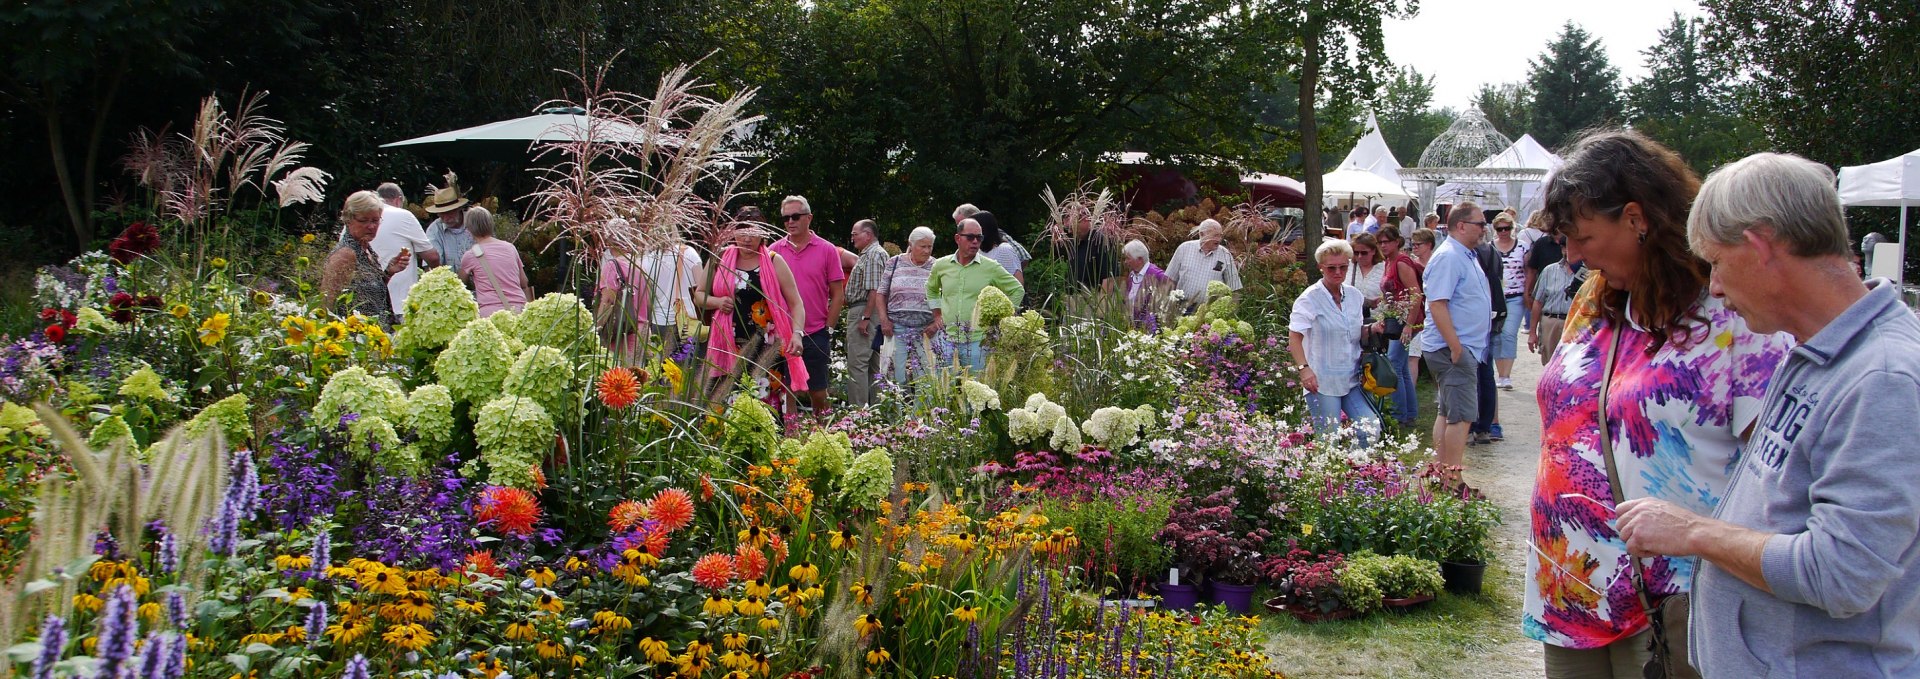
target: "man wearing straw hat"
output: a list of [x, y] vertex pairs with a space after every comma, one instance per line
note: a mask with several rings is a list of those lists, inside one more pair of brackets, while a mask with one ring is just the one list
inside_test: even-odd
[[429, 187], [430, 191], [424, 206], [425, 211], [437, 217], [426, 230], [426, 239], [431, 242], [431, 249], [421, 251], [423, 255], [430, 252], [436, 255], [439, 263], [459, 270], [463, 254], [472, 248], [476, 237], [465, 228], [464, 218], [469, 202], [458, 190], [456, 176], [450, 172], [446, 175], [447, 185], [441, 188]]

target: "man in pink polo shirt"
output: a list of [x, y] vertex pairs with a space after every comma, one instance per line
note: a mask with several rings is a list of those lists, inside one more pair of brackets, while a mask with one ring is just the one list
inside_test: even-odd
[[843, 310], [846, 279], [838, 248], [812, 232], [810, 204], [804, 196], [787, 196], [780, 205], [781, 219], [788, 234], [770, 247], [786, 261], [807, 312], [803, 328], [803, 358], [808, 374], [807, 389], [812, 408], [817, 417], [827, 414], [827, 391], [829, 386], [830, 338], [831, 319], [839, 318]]

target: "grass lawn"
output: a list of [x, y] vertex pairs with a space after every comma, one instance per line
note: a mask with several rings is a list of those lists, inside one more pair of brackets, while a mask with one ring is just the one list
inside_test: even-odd
[[1268, 612], [1259, 628], [1268, 638], [1266, 652], [1275, 659], [1276, 667], [1290, 677], [1456, 677], [1480, 675], [1491, 669], [1486, 660], [1498, 646], [1517, 640], [1520, 631], [1513, 622], [1519, 594], [1502, 586], [1504, 563], [1490, 565], [1482, 595], [1464, 596], [1446, 594], [1405, 614], [1379, 612], [1364, 618], [1307, 624], [1282, 613]]

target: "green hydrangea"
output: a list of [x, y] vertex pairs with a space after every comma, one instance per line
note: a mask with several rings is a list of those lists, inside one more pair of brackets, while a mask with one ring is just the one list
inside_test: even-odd
[[515, 356], [510, 350], [506, 336], [491, 322], [477, 318], [456, 334], [435, 360], [434, 368], [440, 382], [446, 386], [456, 401], [477, 404], [484, 403], [500, 394], [502, 385]]
[[1013, 315], [1016, 310], [1012, 300], [1002, 291], [996, 287], [988, 286], [981, 291], [975, 304], [970, 326], [975, 329], [984, 329], [997, 327], [1001, 320]]
[[[1073, 425], [1063, 406], [1050, 401], [1044, 392], [1035, 392], [1028, 397], [1023, 407], [1008, 411], [1009, 427], [1009, 436], [1015, 444], [1024, 444], [1049, 438], [1054, 436], [1061, 421], [1066, 421], [1069, 426]], [[1077, 430], [1072, 438], [1076, 442], [1080, 439]]]
[[452, 440], [455, 424], [452, 410], [454, 403], [449, 391], [444, 385], [428, 384], [415, 389], [408, 397], [405, 421], [406, 426], [414, 431], [419, 447], [426, 453], [433, 454], [444, 452]]
[[1231, 334], [1236, 329], [1229, 321], [1221, 319], [1216, 319], [1211, 321], [1208, 327], [1209, 331], [1217, 335], [1226, 335]]
[[517, 338], [528, 346], [541, 345], [559, 348], [573, 356], [587, 355], [599, 346], [591, 312], [574, 295], [554, 293], [546, 295], [527, 304], [515, 322]]
[[417, 475], [422, 469], [421, 458], [416, 447], [402, 443], [393, 424], [383, 417], [364, 417], [348, 425], [350, 450], [357, 459], [376, 465], [388, 472], [412, 476]]
[[798, 458], [797, 471], [809, 478], [835, 478], [845, 473], [853, 458], [851, 440], [845, 432], [828, 432], [817, 430], [810, 433], [805, 443], [799, 446], [794, 456]]
[[118, 329], [118, 324], [105, 317], [99, 310], [91, 307], [82, 307], [76, 314], [75, 330], [84, 333], [96, 333], [105, 334]]
[[517, 314], [511, 311], [502, 309], [488, 316], [486, 320], [495, 326], [507, 340], [510, 352], [516, 356], [525, 349], [526, 344], [517, 338], [517, 323], [519, 318]]
[[149, 367], [142, 366], [127, 377], [118, 389], [118, 395], [158, 402], [170, 402], [174, 400], [164, 387], [160, 376]]
[[11, 402], [0, 403], [0, 429], [16, 431], [23, 430], [39, 423], [38, 414], [31, 409]]
[[420, 277], [407, 296], [404, 325], [396, 342], [401, 351], [416, 349], [434, 350], [444, 346], [450, 339], [477, 316], [478, 307], [473, 295], [460, 280], [451, 267], [437, 267]]
[[1095, 444], [1113, 450], [1119, 450], [1138, 442], [1142, 423], [1136, 411], [1111, 406], [1098, 409], [1082, 426], [1083, 433]]
[[883, 505], [893, 486], [895, 475], [894, 464], [889, 452], [883, 448], [875, 448], [853, 459], [840, 481], [838, 499], [853, 506], [877, 510], [885, 509]]
[[1001, 405], [999, 394], [986, 384], [970, 379], [965, 379], [961, 386], [961, 392], [971, 411], [975, 413], [1000, 409]]
[[560, 350], [547, 346], [533, 345], [524, 350], [512, 364], [502, 386], [504, 393], [531, 398], [542, 406], [559, 427], [566, 427], [578, 421], [583, 409], [581, 399], [586, 392], [575, 387], [573, 369], [566, 356]]
[[736, 394], [724, 417], [725, 431], [722, 441], [722, 449], [730, 455], [757, 462], [764, 462], [770, 453], [781, 445], [780, 428], [778, 422], [766, 405], [748, 393]]
[[388, 377], [371, 375], [358, 365], [335, 373], [323, 388], [313, 411], [314, 420], [324, 426], [331, 426], [347, 413], [357, 414], [361, 419], [377, 417], [391, 422], [400, 420], [406, 404], [405, 394], [394, 380]]
[[1232, 291], [1230, 287], [1222, 281], [1215, 280], [1208, 283], [1205, 290], [1206, 297], [1210, 301], [1216, 301], [1222, 298], [1231, 297]]
[[217, 427], [224, 433], [228, 443], [243, 441], [251, 437], [253, 429], [248, 397], [243, 393], [236, 393], [212, 404], [188, 421], [185, 428], [188, 434], [194, 436], [204, 435], [211, 427]]
[[125, 420], [117, 415], [110, 415], [94, 427], [87, 440], [88, 447], [97, 451], [107, 450], [115, 441], [126, 439], [129, 446], [138, 447], [133, 439], [133, 433]]
[[534, 470], [554, 445], [555, 425], [547, 412], [533, 399], [521, 396], [506, 395], [494, 399], [481, 408], [475, 418], [474, 431], [481, 455], [489, 470], [488, 484], [532, 489]]
[[1044, 318], [1036, 311], [1030, 310], [1021, 314], [1006, 317], [999, 322], [999, 335], [996, 341], [996, 349], [1003, 351], [1030, 352], [1048, 350], [1049, 336]]

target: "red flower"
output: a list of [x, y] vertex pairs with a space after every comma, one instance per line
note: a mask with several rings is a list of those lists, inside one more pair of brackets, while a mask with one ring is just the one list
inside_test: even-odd
[[58, 324], [47, 326], [44, 332], [46, 337], [49, 342], [58, 343], [62, 342], [66, 333], [66, 329]]
[[534, 525], [540, 520], [541, 510], [536, 496], [526, 490], [508, 487], [491, 486], [484, 489], [480, 494], [475, 515], [480, 523], [490, 525], [506, 534], [521, 537], [531, 536]]
[[734, 562], [730, 556], [723, 554], [708, 554], [697, 561], [691, 570], [691, 575], [698, 585], [713, 590], [723, 590], [731, 581], [734, 576]]
[[655, 557], [663, 557], [668, 546], [669, 536], [667, 530], [652, 530], [644, 537], [644, 547], [649, 554]]
[[733, 564], [738, 577], [745, 580], [752, 580], [761, 578], [766, 575], [769, 564], [766, 556], [760, 551], [745, 545], [740, 545], [733, 560]]
[[598, 394], [604, 404], [613, 409], [623, 409], [633, 404], [639, 396], [639, 382], [633, 371], [625, 367], [614, 367], [603, 373], [598, 380]]
[[147, 294], [149, 295], [143, 295], [138, 298], [138, 305], [144, 308], [156, 309], [163, 305], [163, 299], [157, 295]]
[[59, 310], [60, 325], [66, 328], [72, 328], [77, 322], [77, 317], [73, 312], [65, 310]]
[[497, 564], [490, 550], [488, 551], [476, 551], [469, 554], [466, 559], [466, 567], [468, 571], [481, 573], [493, 577], [503, 577], [504, 571]]
[[144, 222], [135, 222], [109, 243], [109, 254], [116, 263], [125, 264], [156, 249], [160, 243], [160, 238], [156, 229]]
[[691, 524], [694, 512], [693, 501], [686, 491], [676, 488], [668, 488], [658, 493], [649, 503], [648, 515], [659, 523], [666, 532], [677, 531]]
[[132, 294], [122, 291], [112, 295], [109, 301], [109, 305], [113, 308], [118, 309], [124, 308], [132, 305], [137, 300]]
[[715, 493], [715, 488], [709, 475], [703, 473], [699, 480], [699, 486], [701, 494], [701, 501], [706, 502], [711, 501]]
[[38, 318], [43, 321], [53, 321], [59, 317], [59, 310], [51, 307], [41, 309], [43, 310], [38, 314]]
[[109, 317], [117, 323], [126, 324], [133, 322], [134, 318], [133, 313], [130, 309], [116, 309], [109, 314]]
[[614, 531], [625, 532], [637, 526], [648, 517], [646, 504], [632, 500], [628, 500], [619, 503], [610, 510], [609, 517], [609, 525]]

